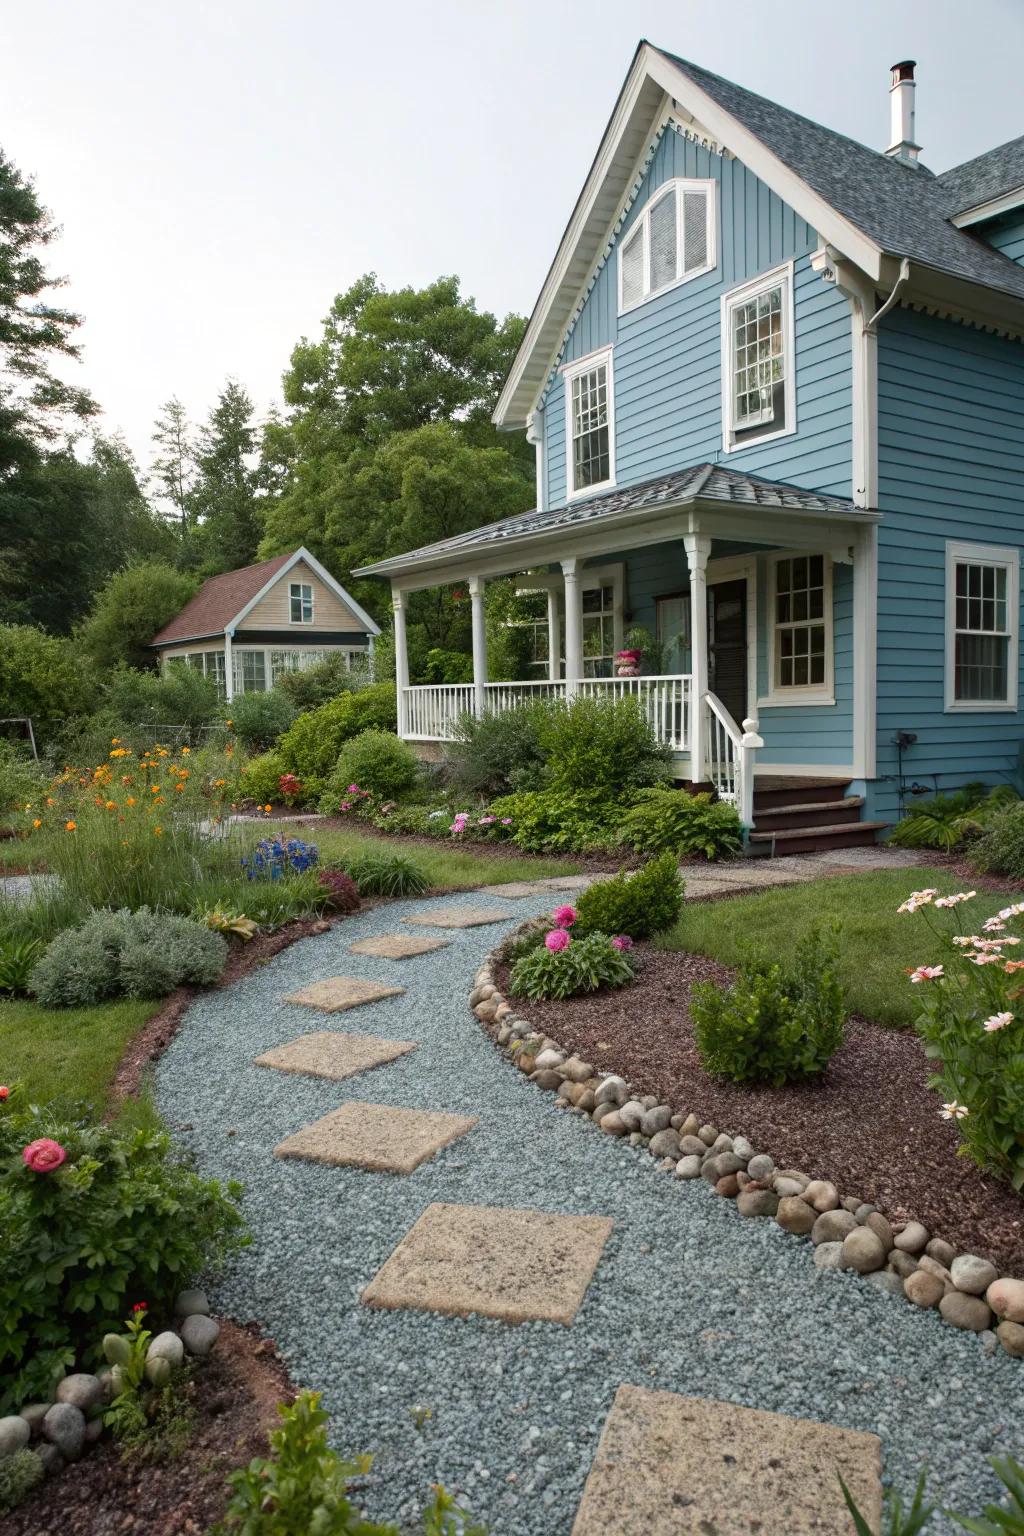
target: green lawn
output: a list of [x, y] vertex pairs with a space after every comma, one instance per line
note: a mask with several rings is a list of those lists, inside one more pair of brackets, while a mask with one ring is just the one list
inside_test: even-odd
[[98, 1116], [104, 1111], [111, 1082], [125, 1046], [160, 1006], [160, 1002], [123, 1000], [83, 1009], [49, 1010], [29, 1001], [0, 1002], [0, 1083], [22, 1082], [31, 1102], [74, 1104], [87, 1102]]
[[[317, 844], [322, 862], [342, 862], [347, 858], [365, 855], [385, 855], [390, 851], [404, 853], [425, 871], [433, 887], [452, 889], [580, 873], [579, 864], [563, 858], [501, 857], [488, 853], [486, 844], [461, 844], [441, 839], [434, 845], [396, 836], [384, 838], [364, 832], [355, 825], [341, 829], [326, 829], [320, 823], [291, 820], [276, 823], [268, 817], [267, 828], [286, 837], [300, 836]], [[254, 834], [254, 838], [268, 834], [264, 831]]]
[[926, 925], [946, 923], [961, 915], [960, 931], [978, 932], [981, 922], [1014, 899], [997, 893], [983, 893], [952, 913], [898, 914], [896, 909], [912, 890], [931, 886], [946, 894], [971, 886], [940, 869], [912, 868], [823, 879], [717, 902], [687, 904], [676, 927], [655, 941], [659, 947], [703, 953], [726, 964], [736, 964], [746, 943], [783, 957], [795, 939], [815, 923], [840, 922], [841, 973], [851, 1011], [895, 1027], [911, 1027], [918, 1012], [914, 989], [905, 972], [918, 965], [937, 961], [941, 947]]

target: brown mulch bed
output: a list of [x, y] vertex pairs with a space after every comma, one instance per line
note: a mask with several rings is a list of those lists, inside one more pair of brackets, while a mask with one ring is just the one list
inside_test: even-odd
[[199, 1536], [224, 1514], [226, 1504], [225, 1477], [231, 1471], [268, 1452], [267, 1433], [276, 1423], [275, 1403], [295, 1395], [272, 1343], [261, 1338], [258, 1331], [221, 1320], [222, 1332], [215, 1351], [197, 1370], [190, 1391], [196, 1414], [193, 1433], [183, 1454], [162, 1464], [122, 1458], [119, 1448], [107, 1438], [72, 1468], [44, 1483], [35, 1495], [0, 1522], [4, 1536], [151, 1536]]
[[[691, 1113], [731, 1134], [743, 1134], [783, 1166], [797, 1167], [877, 1206], [892, 1219], [916, 1218], [960, 1250], [981, 1254], [1014, 1275], [1024, 1274], [1024, 1201], [1005, 1185], [958, 1155], [955, 1128], [939, 1118], [937, 1095], [925, 1085], [930, 1069], [915, 1035], [883, 1028], [855, 1015], [849, 1019], [845, 1042], [817, 1081], [778, 1088], [739, 1085], [709, 1077], [699, 1063], [688, 1007], [691, 986], [700, 979], [728, 983], [734, 973], [707, 957], [638, 947], [639, 980], [620, 990], [558, 1002], [523, 1004], [530, 1022], [603, 1071], [622, 1074], [638, 1094], [651, 1094], [681, 1113]], [[508, 967], [498, 970], [498, 987], [508, 995]]]

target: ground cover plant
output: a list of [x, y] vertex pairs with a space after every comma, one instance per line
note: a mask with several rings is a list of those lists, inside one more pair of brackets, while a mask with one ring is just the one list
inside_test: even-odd
[[999, 818], [1006, 809], [1019, 804], [1017, 791], [1006, 785], [989, 790], [982, 783], [975, 783], [955, 792], [913, 802], [912, 808], [890, 833], [890, 841], [897, 846], [909, 848], [931, 848], [949, 852], [978, 837]]
[[723, 801], [715, 801], [707, 794], [693, 794], [670, 787], [652, 787], [636, 791], [621, 821], [618, 835], [624, 844], [643, 854], [655, 854], [668, 850], [680, 857], [699, 855], [709, 859], [733, 856], [742, 852], [742, 829], [738, 814], [733, 806]]
[[979, 872], [1005, 876], [1015, 881], [1024, 880], [1024, 803], [1006, 806], [991, 819], [987, 829], [969, 848], [969, 861]]
[[28, 986], [43, 1007], [85, 1007], [114, 998], [154, 998], [165, 996], [180, 984], [209, 985], [220, 977], [227, 960], [228, 947], [224, 938], [208, 926], [183, 917], [142, 908], [136, 911], [95, 910], [81, 925], [58, 934], [32, 970]]

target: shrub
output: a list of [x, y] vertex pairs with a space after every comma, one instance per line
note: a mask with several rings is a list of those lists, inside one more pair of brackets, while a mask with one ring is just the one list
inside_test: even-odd
[[270, 749], [274, 743], [292, 724], [297, 713], [294, 703], [279, 687], [263, 692], [251, 692], [238, 695], [225, 706], [227, 716], [231, 719], [234, 734], [249, 752], [261, 752]]
[[541, 722], [548, 705], [536, 702], [516, 706], [505, 712], [488, 712], [478, 717], [465, 712], [457, 721], [454, 738], [446, 745], [443, 772], [445, 780], [457, 793], [491, 798], [512, 791], [534, 789], [540, 786], [543, 761], [540, 746]]
[[57, 935], [31, 973], [30, 987], [45, 1007], [84, 1007], [117, 996], [148, 998], [164, 996], [180, 984], [209, 984], [220, 976], [226, 962], [227, 947], [223, 937], [189, 918], [143, 910], [96, 911], [82, 925]]
[[596, 882], [581, 893], [576, 905], [576, 933], [581, 934], [597, 932], [628, 935], [634, 939], [646, 938], [673, 926], [679, 916], [684, 890], [674, 854], [665, 853], [650, 861], [640, 870]]
[[396, 728], [396, 695], [393, 683], [373, 684], [357, 692], [346, 693], [316, 709], [299, 716], [279, 740], [278, 749], [283, 760], [282, 772], [293, 772], [307, 787], [308, 792], [315, 784], [315, 798], [322, 792], [325, 782], [335, 765], [343, 745], [362, 731], [371, 728], [394, 732]]
[[21, 747], [0, 737], [0, 814], [34, 804], [40, 796], [45, 796], [50, 776], [45, 767], [29, 756], [27, 746]]
[[491, 812], [501, 820], [506, 817], [511, 819], [512, 841], [527, 852], [582, 852], [615, 845], [619, 840], [617, 807], [599, 790], [571, 792], [551, 789], [522, 791], [492, 801]]
[[79, 634], [81, 644], [97, 666], [109, 670], [122, 663], [135, 667], [153, 667], [154, 653], [150, 644], [154, 636], [169, 620], [177, 615], [197, 590], [199, 583], [195, 576], [181, 572], [163, 561], [154, 560], [130, 566], [111, 575], [94, 598], [92, 610], [82, 625]]
[[[34, 1108], [22, 1109], [16, 1093], [0, 1109], [0, 1159], [9, 1169], [0, 1185], [0, 1228], [4, 1235], [4, 1261], [0, 1269], [0, 1415], [27, 1401], [46, 1399], [61, 1368], [84, 1358], [141, 1296], [160, 1310], [195, 1276], [223, 1261], [245, 1242], [237, 1203], [241, 1186], [201, 1178], [163, 1130], [68, 1123]], [[42, 1140], [57, 1146], [41, 1168], [28, 1166], [23, 1149]]]
[[220, 715], [221, 701], [215, 683], [196, 669], [186, 665], [174, 665], [159, 673], [137, 671], [124, 667], [114, 670], [104, 688], [105, 705], [111, 716], [123, 725], [165, 736], [169, 728], [183, 728], [191, 743], [199, 739], [203, 727], [212, 725]]
[[261, 805], [279, 800], [282, 794], [280, 781], [288, 772], [283, 754], [278, 748], [252, 758], [242, 768], [238, 788], [241, 797], [252, 800]]
[[349, 862], [346, 871], [356, 885], [361, 896], [374, 895], [389, 897], [419, 896], [429, 887], [429, 880], [425, 872], [405, 855], [396, 854], [364, 855]]
[[347, 657], [340, 653], [330, 653], [323, 660], [308, 668], [281, 676], [275, 686], [291, 701], [297, 713], [313, 710], [359, 685], [360, 679], [349, 670]]
[[411, 790], [418, 776], [419, 762], [413, 750], [395, 734], [375, 728], [368, 728], [347, 742], [342, 748], [320, 803], [320, 809], [328, 814], [336, 811], [350, 785], [355, 784], [367, 792], [384, 800], [397, 799]]
[[464, 652], [445, 650], [437, 646], [427, 650], [421, 669], [422, 681], [426, 683], [445, 684], [469, 683], [473, 681], [473, 663], [471, 655]]
[[890, 841], [898, 846], [909, 848], [933, 848], [948, 852], [981, 833], [996, 811], [1005, 807], [1007, 795], [1016, 801], [1017, 795], [1006, 786], [986, 796], [985, 787], [978, 782], [952, 794], [938, 796], [916, 802], [913, 810], [900, 821], [891, 833]]
[[49, 635], [31, 625], [0, 625], [0, 717], [27, 717], [32, 719], [37, 741], [43, 749], [57, 730], [70, 719], [88, 714], [96, 701], [94, 680], [77, 642]]
[[544, 941], [532, 947], [514, 963], [510, 976], [512, 994], [530, 999], [561, 999], [606, 988], [620, 987], [635, 977], [635, 970], [627, 950], [615, 947], [606, 933], [594, 932], [580, 938], [570, 938], [565, 929], [555, 929], [546, 938], [553, 939], [555, 934], [564, 934], [564, 947], [553, 949]]
[[995, 815], [988, 828], [973, 845], [969, 855], [970, 863], [981, 872], [999, 874], [1014, 880], [1024, 879], [1024, 802], [1007, 808]]
[[41, 957], [43, 946], [39, 939], [0, 935], [0, 995], [19, 996], [27, 993], [32, 969]]
[[795, 943], [792, 958], [780, 963], [765, 955], [754, 955], [742, 966], [736, 982], [726, 990], [710, 982], [698, 983], [692, 990], [691, 1007], [696, 1043], [703, 1067], [710, 1073], [739, 1082], [766, 1082], [774, 1086], [822, 1072], [842, 1042], [845, 1018], [844, 992], [838, 978], [838, 947], [834, 932], [827, 940], [816, 927]]
[[45, 1474], [42, 1460], [33, 1450], [23, 1449], [0, 1460], [0, 1515], [10, 1513], [42, 1482]]
[[350, 875], [338, 870], [324, 870], [319, 873], [318, 882], [323, 890], [326, 904], [329, 909], [341, 913], [351, 913], [360, 907], [360, 896], [358, 887]]
[[656, 854], [668, 849], [680, 857], [700, 853], [708, 860], [737, 854], [742, 848], [742, 829], [738, 814], [733, 806], [721, 801], [713, 801], [708, 794], [693, 795], [676, 789], [657, 787], [637, 791], [620, 824], [621, 841], [643, 854]]
[[619, 800], [629, 792], [666, 778], [669, 752], [659, 744], [645, 712], [638, 700], [631, 697], [605, 699], [582, 695], [564, 704], [547, 707], [540, 716], [539, 745], [544, 762], [543, 779], [545, 786], [570, 794], [592, 792], [605, 795], [611, 801]]

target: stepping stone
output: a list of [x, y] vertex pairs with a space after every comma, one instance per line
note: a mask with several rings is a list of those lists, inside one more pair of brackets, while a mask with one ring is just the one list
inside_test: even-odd
[[355, 1166], [370, 1170], [406, 1174], [476, 1126], [477, 1118], [350, 1101], [282, 1141], [273, 1151], [279, 1158], [298, 1158], [335, 1166]]
[[[567, 892], [580, 892], [587, 889], [602, 877], [597, 875], [580, 875], [578, 876], [556, 877], [547, 878], [540, 883], [544, 889], [549, 890]], [[603, 878], [611, 878], [610, 873]]]
[[399, 986], [391, 986], [356, 976], [337, 976], [314, 983], [298, 992], [285, 997], [284, 1002], [313, 1008], [323, 1012], [331, 1013], [343, 1011], [374, 1001], [404, 993], [406, 989]]
[[544, 894], [548, 887], [540, 882], [530, 882], [515, 881], [506, 883], [486, 886], [487, 894], [510, 899], [521, 899], [532, 896]]
[[460, 929], [506, 921], [512, 918], [512, 913], [485, 907], [451, 906], [431, 910], [404, 917], [402, 921], [408, 924]]
[[397, 960], [415, 956], [448, 946], [452, 941], [440, 938], [410, 935], [399, 933], [390, 933], [359, 940], [349, 946], [349, 952]]
[[747, 1536], [756, 1531], [768, 1536], [834, 1536], [854, 1532], [838, 1480], [840, 1473], [872, 1530], [878, 1530], [881, 1512], [881, 1456], [878, 1436], [730, 1404], [623, 1385], [619, 1388], [603, 1430], [571, 1536], [607, 1536], [609, 1510], [615, 1510], [615, 1536]]
[[451, 1316], [483, 1315], [514, 1323], [539, 1320], [571, 1325], [579, 1309], [613, 1225], [611, 1219], [560, 1215], [530, 1210], [436, 1203], [429, 1205], [363, 1292], [363, 1303], [382, 1308], [428, 1310]]
[[416, 1042], [391, 1040], [365, 1035], [330, 1032], [319, 1032], [302, 1036], [255, 1058], [254, 1064], [285, 1072], [324, 1078], [337, 1081], [392, 1061], [416, 1048]]

